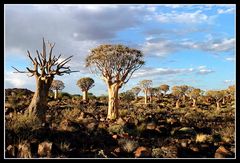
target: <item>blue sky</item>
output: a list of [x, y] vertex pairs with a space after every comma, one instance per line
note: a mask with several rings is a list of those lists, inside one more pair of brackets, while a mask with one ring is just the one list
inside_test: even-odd
[[125, 91], [135, 86], [142, 80], [147, 79], [152, 80], [155, 87], [165, 83], [171, 86], [187, 84], [204, 90], [215, 89], [224, 89], [235, 83], [236, 70], [235, 63], [235, 39], [235, 23], [236, 5], [211, 4], [203, 5], [166, 4], [152, 5], [145, 4], [139, 5], [29, 5], [16, 5], [5, 5], [5, 67], [4, 71], [5, 81], [5, 88], [26, 88], [34, 91], [35, 87], [35, 78], [30, 78], [25, 74], [13, 73], [12, 65], [21, 70], [32, 66], [30, 61], [27, 56], [28, 49], [34, 57], [36, 49], [41, 50], [42, 44], [41, 40], [43, 37], [51, 42], [55, 42], [54, 54], [57, 55], [61, 53], [64, 59], [70, 55], [75, 55], [69, 63], [73, 70], [78, 70], [78, 73], [67, 74], [63, 76], [56, 76], [55, 79], [62, 80], [65, 84], [64, 92], [68, 92], [72, 94], [82, 94], [76, 84], [77, 80], [83, 77], [92, 77], [95, 81], [95, 86], [89, 91], [97, 95], [107, 94], [107, 88], [104, 82], [101, 80], [99, 75], [92, 74], [89, 69], [84, 67], [84, 60], [91, 49], [96, 47], [101, 44], [123, 44], [132, 48], [140, 49], [144, 54], [146, 64], [133, 74], [132, 78], [120, 91]]

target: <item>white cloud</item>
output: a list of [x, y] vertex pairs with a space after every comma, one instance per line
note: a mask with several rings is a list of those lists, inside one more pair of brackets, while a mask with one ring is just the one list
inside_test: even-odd
[[230, 61], [235, 61], [235, 58], [231, 57], [227, 57], [226, 59], [225, 57], [225, 60]]
[[235, 12], [235, 8], [229, 8], [227, 9], [218, 9], [217, 12], [219, 14], [231, 14]]
[[207, 51], [218, 52], [223, 52], [227, 51], [232, 50], [235, 48], [235, 38], [225, 38], [221, 40], [211, 40], [207, 42], [203, 43], [202, 42], [200, 46], [201, 48], [202, 49]]
[[199, 66], [197, 72], [196, 73], [200, 75], [204, 75], [215, 72], [215, 71], [212, 70], [208, 68], [204, 65], [203, 66]]
[[4, 78], [5, 76], [4, 81], [4, 83], [6, 88], [27, 88], [33, 90], [34, 90], [35, 86], [34, 87], [35, 81], [34, 77], [28, 77], [27, 74], [20, 73], [6, 72], [5, 71]]
[[187, 73], [185, 74], [193, 72], [195, 70], [192, 68], [183, 68], [177, 69], [171, 68], [173, 69], [169, 68], [160, 68], [144, 67], [146, 68], [142, 68], [134, 73], [132, 77], [135, 78], [145, 77], [148, 78], [146, 77], [158, 76], [165, 75], [178, 74]]
[[142, 47], [143, 53], [147, 55], [151, 55], [160, 57], [164, 57], [171, 53], [173, 53], [177, 51], [178, 50], [178, 46], [175, 45], [175, 43], [169, 40], [159, 39], [161, 40], [156, 39], [156, 40], [148, 38], [148, 40], [144, 43]]
[[186, 12], [178, 13], [180, 12], [164, 13], [159, 13], [155, 16], [156, 20], [162, 23], [174, 23], [191, 24], [208, 23], [209, 23], [210, 19], [210, 17], [205, 14], [203, 14], [201, 10], [198, 10], [194, 12]]
[[235, 81], [233, 80], [224, 80], [224, 83], [229, 84], [233, 83]]

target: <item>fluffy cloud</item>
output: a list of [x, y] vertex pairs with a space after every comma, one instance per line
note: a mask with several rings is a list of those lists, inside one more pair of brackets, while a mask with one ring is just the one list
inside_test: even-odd
[[235, 8], [231, 7], [233, 8], [223, 9], [218, 9], [217, 12], [219, 14], [231, 14], [235, 12]]
[[145, 78], [155, 76], [167, 75], [176, 74], [189, 73], [194, 71], [194, 69], [192, 68], [184, 69], [186, 68], [178, 69], [164, 68], [160, 68], [144, 67], [146, 68], [142, 68], [134, 73], [132, 77], [134, 78], [147, 77]]
[[5, 33], [6, 47], [6, 51], [10, 53], [13, 49], [20, 49], [24, 52], [28, 49], [34, 51], [40, 47], [41, 45], [40, 39], [45, 36], [48, 39], [56, 42], [58, 47], [63, 47], [59, 50], [63, 50], [67, 53], [70, 53], [76, 47], [71, 44], [78, 44], [79, 48], [86, 42], [106, 42], [115, 37], [117, 32], [121, 30], [139, 25], [142, 21], [139, 17], [146, 12], [136, 8], [130, 8], [130, 6], [116, 5], [50, 5], [5, 5], [5, 25], [6, 29]]
[[204, 75], [215, 72], [215, 71], [212, 70], [207, 68], [206, 66], [199, 66], [197, 72], [196, 73], [200, 75]]
[[198, 10], [194, 12], [186, 12], [178, 13], [180, 12], [163, 13], [158, 13], [155, 17], [156, 20], [162, 23], [174, 23], [191, 24], [208, 23], [212, 21], [212, 17], [210, 17], [205, 14], [203, 14], [201, 10]]

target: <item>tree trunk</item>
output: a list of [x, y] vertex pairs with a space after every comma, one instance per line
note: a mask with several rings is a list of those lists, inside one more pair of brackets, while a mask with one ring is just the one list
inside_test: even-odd
[[223, 104], [224, 106], [225, 102], [225, 97], [223, 97], [222, 105]]
[[196, 105], [196, 99], [192, 98], [193, 100], [193, 105], [191, 106], [195, 107]]
[[110, 86], [109, 85], [108, 90], [109, 101], [108, 104], [108, 113], [107, 118], [113, 120], [113, 119], [117, 119], [118, 117], [118, 109], [119, 105], [118, 92], [119, 88], [117, 84], [114, 84]]
[[179, 102], [180, 102], [179, 98], [176, 102], [176, 108], [178, 109], [180, 106]]
[[182, 100], [183, 98], [183, 103], [185, 103], [186, 97], [184, 94], [183, 96]]
[[54, 99], [58, 99], [58, 90], [56, 88], [55, 92]]
[[46, 119], [46, 111], [48, 107], [47, 105], [47, 101], [48, 93], [52, 80], [52, 78], [50, 79], [41, 80], [40, 77], [39, 77], [36, 82], [36, 90], [33, 97], [31, 102], [27, 110], [28, 115], [31, 116], [35, 116], [43, 123], [45, 123]]
[[88, 100], [88, 92], [87, 91], [83, 91], [83, 100], [87, 102]]
[[152, 103], [153, 96], [151, 94], [150, 97], [150, 103]]
[[147, 90], [145, 90], [145, 103], [146, 105], [148, 101], [147, 97], [148, 99], [147, 94]]
[[217, 110], [220, 110], [221, 106], [220, 107], [220, 102], [218, 101], [216, 102], [217, 106]]

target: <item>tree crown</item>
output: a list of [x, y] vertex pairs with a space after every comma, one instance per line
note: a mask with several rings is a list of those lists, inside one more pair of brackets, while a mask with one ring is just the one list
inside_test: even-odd
[[104, 81], [110, 85], [116, 83], [120, 84], [121, 85], [127, 83], [128, 81], [131, 77], [134, 71], [138, 69], [144, 64], [142, 52], [140, 50], [132, 49], [128, 47], [121, 45], [100, 45], [100, 46], [96, 48], [91, 50], [91, 53], [87, 56], [86, 61], [86, 67], [95, 67], [95, 73], [99, 73], [103, 76]]

